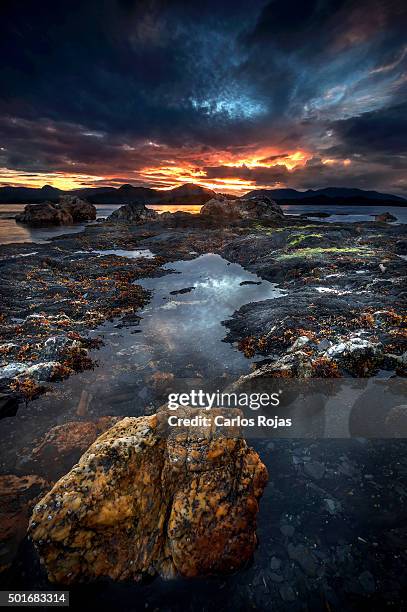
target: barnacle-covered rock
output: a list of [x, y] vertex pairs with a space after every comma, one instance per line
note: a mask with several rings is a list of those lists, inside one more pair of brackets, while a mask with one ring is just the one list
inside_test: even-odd
[[[136, 580], [145, 575], [173, 576], [178, 573], [185, 576], [209, 575], [235, 570], [250, 558], [256, 545], [256, 518], [259, 500], [267, 481], [267, 472], [256, 452], [249, 448], [244, 440], [230, 430], [224, 433], [212, 429], [184, 430], [167, 436], [163, 434], [161, 426], [169, 414], [164, 411], [156, 415], [125, 418], [98, 438], [69, 473], [60, 479], [34, 510], [30, 526], [30, 534], [45, 565], [50, 581], [65, 583], [109, 577], [115, 580]], [[189, 410], [189, 416], [200, 412]]]

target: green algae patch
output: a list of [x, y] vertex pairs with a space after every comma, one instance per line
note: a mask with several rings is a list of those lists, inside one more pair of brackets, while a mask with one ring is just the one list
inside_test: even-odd
[[307, 234], [300, 234], [295, 236], [288, 242], [287, 246], [291, 248], [294, 248], [299, 245], [305, 240], [309, 238], [322, 238], [323, 236], [322, 234], [318, 233], [311, 233]]
[[291, 253], [284, 253], [276, 257], [279, 260], [284, 260], [296, 258], [313, 258], [321, 255], [330, 254], [334, 254], [343, 255], [352, 254], [362, 256], [366, 256], [371, 254], [371, 250], [361, 247], [339, 247], [313, 248], [308, 248], [298, 249]]
[[268, 226], [256, 220], [251, 227], [265, 234], [269, 235], [277, 233], [286, 232], [294, 233], [300, 231], [312, 229], [323, 229], [320, 224], [291, 225], [286, 226], [277, 228]]

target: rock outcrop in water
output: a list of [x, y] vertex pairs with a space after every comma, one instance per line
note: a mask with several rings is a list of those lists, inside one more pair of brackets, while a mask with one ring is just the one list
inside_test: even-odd
[[388, 222], [397, 221], [397, 217], [388, 212], [385, 212], [374, 216], [376, 217], [375, 218], [375, 221], [380, 222]]
[[73, 222], [79, 222], [91, 220], [96, 220], [96, 207], [92, 204], [75, 196], [64, 196], [60, 198], [58, 206], [61, 211], [65, 211], [72, 216]]
[[142, 203], [132, 203], [122, 206], [113, 212], [107, 219], [111, 221], [132, 224], [139, 224], [155, 220], [158, 218], [158, 214], [153, 210], [147, 208]]
[[58, 204], [47, 202], [36, 204], [30, 204], [26, 205], [23, 212], [15, 217], [18, 222], [33, 226], [56, 225], [69, 225], [74, 223], [96, 219], [96, 209], [94, 205], [75, 196], [63, 196]]
[[235, 220], [242, 219], [282, 219], [284, 215], [279, 205], [269, 198], [265, 196], [246, 199], [239, 199], [231, 200], [221, 196], [218, 196], [210, 200], [203, 206], [200, 212], [201, 215]]
[[173, 576], [178, 573], [188, 577], [228, 572], [237, 569], [250, 558], [256, 545], [256, 518], [259, 500], [267, 481], [267, 471], [256, 453], [240, 438], [207, 431], [184, 432], [170, 437], [160, 435], [160, 423], [167, 413], [162, 412], [152, 416], [125, 418], [98, 438], [69, 473], [58, 481], [54, 487], [35, 507], [30, 526], [30, 534], [45, 565], [50, 581], [69, 584], [78, 581], [109, 577], [115, 580], [136, 580], [145, 575]]

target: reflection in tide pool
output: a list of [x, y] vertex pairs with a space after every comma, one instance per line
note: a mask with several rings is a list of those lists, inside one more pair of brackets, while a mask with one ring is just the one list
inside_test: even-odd
[[131, 259], [137, 259], [141, 258], [152, 259], [156, 256], [148, 249], [125, 250], [121, 249], [106, 249], [104, 250], [75, 251], [75, 253], [82, 254], [95, 254], [101, 256], [114, 255]]
[[[273, 298], [282, 294], [274, 284], [263, 280], [260, 285], [251, 284], [240, 286], [241, 282], [248, 281], [258, 282], [260, 279], [237, 264], [229, 263], [218, 255], [206, 254], [193, 260], [180, 262], [166, 266], [178, 273], [141, 281], [142, 287], [154, 291], [151, 301], [142, 314], [143, 318], [140, 325], [142, 339], [150, 348], [153, 359], [164, 360], [175, 376], [182, 378], [196, 375], [211, 379], [239, 374], [248, 370], [248, 360], [230, 344], [222, 342], [226, 332], [222, 322], [245, 303]], [[185, 288], [190, 289], [187, 293], [177, 293]]]
[[103, 404], [103, 414], [139, 414], [154, 409], [164, 401], [169, 392], [184, 391], [195, 388], [209, 389], [222, 388], [250, 369], [250, 361], [233, 346], [222, 341], [227, 333], [222, 323], [244, 304], [277, 297], [282, 294], [273, 283], [263, 281], [259, 284], [239, 285], [244, 281], [260, 282], [259, 278], [237, 264], [229, 263], [218, 255], [206, 254], [190, 261], [184, 261], [168, 264], [165, 269], [172, 272], [159, 278], [140, 279], [136, 282], [152, 293], [150, 302], [140, 314], [142, 320], [134, 327], [115, 327], [111, 324], [103, 326], [105, 346], [94, 354], [100, 364], [92, 375], [86, 373], [80, 377], [85, 384], [95, 385], [96, 404]]

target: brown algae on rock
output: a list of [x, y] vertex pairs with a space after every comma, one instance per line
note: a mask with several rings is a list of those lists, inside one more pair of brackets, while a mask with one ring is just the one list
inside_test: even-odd
[[241, 567], [252, 555], [256, 545], [256, 519], [258, 503], [268, 479], [267, 471], [256, 452], [248, 447], [244, 440], [229, 433], [230, 438], [212, 431], [184, 432], [166, 437], [162, 436], [159, 424], [165, 416], [165, 411], [157, 415], [125, 418], [97, 439], [68, 474], [62, 477], [34, 509], [29, 530], [51, 581], [68, 584], [107, 576], [115, 580], [138, 580], [144, 575], [174, 576], [178, 573], [188, 577], [229, 572]]

